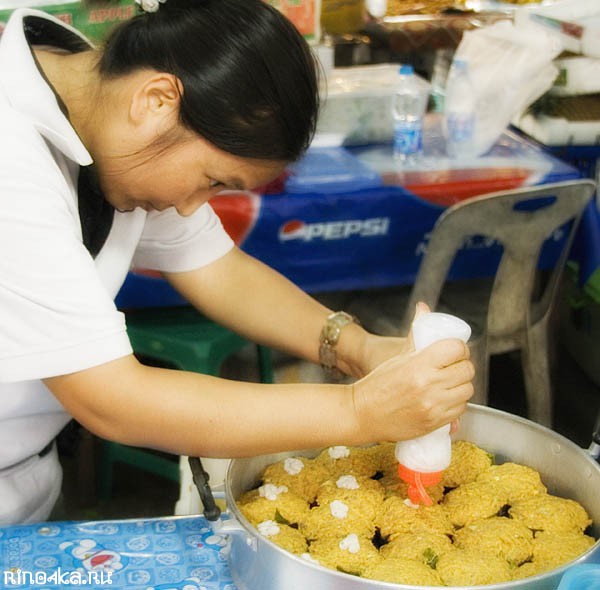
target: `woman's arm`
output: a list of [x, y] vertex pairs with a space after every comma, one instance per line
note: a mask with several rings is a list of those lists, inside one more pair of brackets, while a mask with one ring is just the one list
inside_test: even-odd
[[[467, 345], [457, 339], [439, 342], [418, 353], [409, 352], [406, 339], [380, 338], [369, 334], [358, 325], [350, 324], [343, 328], [337, 349], [338, 367], [359, 378], [354, 384], [259, 384], [220, 379], [196, 373], [144, 366], [131, 355], [81, 372], [45, 379], [45, 383], [76, 420], [101, 437], [133, 445], [151, 447], [182, 455], [235, 457], [340, 444], [357, 445], [386, 440], [402, 440], [419, 436], [460, 417], [471, 395], [473, 370]], [[217, 261], [197, 271], [167, 275], [173, 284], [206, 315], [253, 340], [318, 363], [319, 334], [330, 311], [263, 264], [236, 249]]]
[[[280, 274], [252, 257], [235, 248], [222, 258], [205, 267], [185, 273], [164, 273], [167, 280], [192, 304], [212, 319], [255, 342], [267, 345], [284, 351], [296, 357], [315, 362], [319, 361], [319, 336], [330, 310], [305, 293]], [[343, 372], [361, 378], [382, 362], [393, 356], [408, 352], [410, 347], [405, 338], [383, 338], [370, 334], [357, 324], [349, 324], [343, 328], [336, 349], [339, 367]]]
[[160, 449], [176, 454], [221, 457], [235, 457], [340, 444], [355, 445], [385, 440], [399, 440], [416, 437], [460, 417], [473, 391], [471, 383], [473, 372], [466, 345], [459, 340], [445, 340], [407, 358], [395, 357], [380, 365], [375, 371], [351, 385], [333, 384], [262, 384], [231, 381], [189, 372], [143, 366], [132, 355], [73, 374], [46, 379], [45, 383], [70, 414], [87, 428], [101, 437], [129, 444]]

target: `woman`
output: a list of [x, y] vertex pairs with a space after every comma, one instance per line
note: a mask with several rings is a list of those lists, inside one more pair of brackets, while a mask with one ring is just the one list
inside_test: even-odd
[[[267, 183], [304, 152], [313, 134], [318, 106], [317, 82], [311, 52], [293, 26], [263, 0], [167, 0], [118, 27], [100, 52], [75, 31], [43, 13], [25, 9], [13, 12], [0, 43], [0, 298], [0, 523], [30, 522], [46, 518], [60, 491], [60, 468], [51, 441], [72, 416], [100, 437], [184, 455], [231, 457], [311, 447], [413, 438], [459, 417], [471, 395], [473, 370], [465, 344], [450, 339], [414, 355], [408, 340], [377, 337], [321, 305], [272, 270], [235, 248], [207, 202], [223, 188], [248, 189]], [[253, 340], [308, 360], [334, 366], [357, 379], [354, 384], [251, 384], [141, 365], [132, 354], [122, 316], [112, 302], [132, 264], [161, 271], [173, 286], [204, 314]], [[319, 343], [321, 332], [340, 332], [341, 336]]]

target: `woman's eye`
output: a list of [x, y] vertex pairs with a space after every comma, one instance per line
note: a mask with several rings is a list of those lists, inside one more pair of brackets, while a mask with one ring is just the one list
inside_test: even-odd
[[224, 186], [225, 185], [221, 182], [213, 179], [209, 179], [209, 188], [214, 188], [222, 186]]

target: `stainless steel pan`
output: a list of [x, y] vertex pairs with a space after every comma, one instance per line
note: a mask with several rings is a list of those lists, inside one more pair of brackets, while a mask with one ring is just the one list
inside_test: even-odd
[[[454, 437], [471, 441], [494, 454], [497, 464], [508, 460], [538, 469], [550, 493], [579, 501], [587, 510], [595, 524], [592, 533], [596, 538], [600, 537], [600, 467], [595, 459], [600, 452], [600, 440], [596, 440], [587, 451], [557, 433], [530, 421], [492, 408], [470, 405]], [[268, 465], [291, 455], [315, 456], [316, 451], [299, 453], [285, 453], [233, 460], [229, 467], [225, 484], [226, 501], [233, 518], [222, 523], [221, 531], [230, 535], [231, 543], [229, 563], [232, 576], [239, 590], [381, 590], [416, 589], [421, 587], [386, 583], [359, 578], [319, 566], [287, 552], [260, 535], [238, 510], [235, 500], [244, 492], [259, 485], [261, 471]], [[556, 590], [563, 573], [570, 567], [583, 562], [600, 563], [600, 540], [595, 545], [573, 562], [545, 574], [517, 581], [476, 587], [487, 590]], [[454, 590], [466, 590], [464, 586]]]

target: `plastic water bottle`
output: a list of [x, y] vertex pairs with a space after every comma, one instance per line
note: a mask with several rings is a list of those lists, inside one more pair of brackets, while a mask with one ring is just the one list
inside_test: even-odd
[[[395, 456], [399, 463], [398, 470], [399, 477], [409, 485], [408, 492], [409, 500], [415, 505], [423, 504], [428, 506], [433, 503], [425, 488], [436, 484], [441, 480], [443, 470], [449, 466], [451, 457], [450, 423], [416, 439], [397, 442], [395, 450]], [[467, 342], [471, 334], [471, 329], [468, 324], [458, 317], [442, 313], [428, 313], [420, 316], [413, 322], [412, 330], [413, 338], [416, 350], [420, 350], [439, 340], [451, 338], [458, 338]]]
[[464, 60], [455, 59], [450, 69], [446, 85], [445, 100], [445, 119], [446, 143], [448, 155], [455, 158], [476, 157], [476, 114], [477, 102], [476, 97], [469, 73], [468, 63]]
[[393, 146], [395, 159], [401, 162], [410, 162], [416, 160], [422, 151], [423, 122], [428, 100], [428, 93], [419, 82], [411, 65], [402, 65], [399, 70], [397, 86], [393, 99], [392, 112], [394, 123]]

